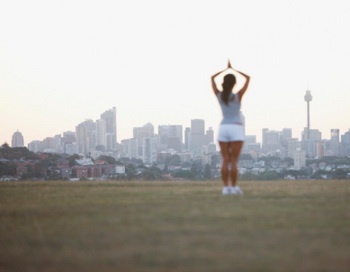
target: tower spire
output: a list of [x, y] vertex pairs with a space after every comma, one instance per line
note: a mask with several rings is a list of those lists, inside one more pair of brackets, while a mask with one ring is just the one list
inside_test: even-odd
[[312, 100], [312, 98], [311, 91], [308, 89], [305, 94], [304, 99], [307, 103], [307, 139], [310, 140], [310, 105], [309, 105]]

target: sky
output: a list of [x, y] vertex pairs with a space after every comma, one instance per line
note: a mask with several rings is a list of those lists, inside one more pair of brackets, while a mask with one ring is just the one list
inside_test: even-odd
[[[115, 106], [117, 110], [117, 140], [132, 138], [132, 128], [142, 126], [150, 121], [154, 126], [171, 124], [189, 127], [192, 119], [205, 119], [206, 128], [212, 127], [216, 132], [222, 117], [218, 103], [211, 89], [210, 76], [226, 68], [228, 58], [233, 67], [251, 76], [251, 83], [242, 103], [242, 111], [246, 120], [246, 135], [256, 135], [260, 141], [262, 128], [268, 128], [272, 130], [293, 129], [293, 137], [300, 138], [301, 132], [306, 125], [306, 104], [304, 96], [307, 89], [311, 90], [311, 128], [321, 130], [323, 139], [330, 138], [330, 129], [339, 128], [341, 135], [350, 129], [350, 85], [349, 80], [350, 64], [350, 1], [346, 0], [263, 0], [182, 0], [170, 1], [162, 0], [94, 1], [80, 0], [58, 1], [36, 1], [0, 0], [0, 143], [6, 142], [11, 143], [12, 134], [17, 130], [23, 133], [25, 144], [69, 131], [74, 131], [76, 126], [87, 119], [97, 120], [103, 112]], [[243, 84], [242, 78], [238, 78], [237, 88]]]

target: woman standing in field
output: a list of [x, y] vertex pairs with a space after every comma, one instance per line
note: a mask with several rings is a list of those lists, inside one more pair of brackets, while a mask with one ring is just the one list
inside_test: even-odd
[[[242, 72], [234, 70], [243, 76], [246, 80], [244, 85], [235, 95], [232, 91], [236, 83], [236, 77], [231, 73], [225, 74], [222, 85], [222, 92], [220, 92], [215, 83], [215, 78], [220, 74], [229, 70], [234, 71], [229, 60], [228, 67], [224, 70], [219, 72], [211, 77], [212, 87], [215, 94], [219, 102], [223, 115], [223, 119], [221, 122], [219, 130], [218, 139], [221, 151], [223, 163], [222, 161], [221, 175], [224, 185], [222, 192], [223, 195], [232, 194], [244, 194], [238, 185], [237, 187], [238, 164], [238, 160], [244, 141], [245, 136], [244, 133], [244, 126], [240, 111], [242, 98], [248, 88], [250, 77]], [[232, 186], [229, 186], [228, 180], [231, 176]]]

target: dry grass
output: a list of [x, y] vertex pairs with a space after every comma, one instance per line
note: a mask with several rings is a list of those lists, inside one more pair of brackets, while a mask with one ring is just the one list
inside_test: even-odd
[[350, 267], [350, 181], [301, 181], [241, 182], [245, 196], [220, 196], [221, 185], [217, 182], [43, 182], [16, 182], [0, 184], [0, 271], [160, 271], [343, 271], [348, 271]]

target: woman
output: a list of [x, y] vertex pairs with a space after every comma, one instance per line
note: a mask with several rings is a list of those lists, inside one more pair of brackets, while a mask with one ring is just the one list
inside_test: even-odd
[[[226, 69], [216, 74], [211, 77], [213, 91], [218, 98], [223, 115], [223, 119], [220, 125], [218, 139], [221, 151], [223, 163], [222, 161], [221, 175], [224, 185], [222, 192], [223, 195], [232, 194], [244, 194], [238, 185], [237, 187], [238, 164], [238, 160], [244, 141], [244, 126], [240, 111], [242, 98], [248, 88], [250, 77], [242, 72], [236, 71], [244, 77], [246, 78], [245, 84], [240, 91], [235, 94], [231, 93], [236, 82], [236, 78], [231, 72], [224, 76], [222, 87], [223, 89], [221, 93], [216, 86], [215, 79], [218, 75], [228, 70], [235, 70], [231, 67], [230, 60]], [[231, 176], [232, 186], [229, 186], [228, 180]]]

